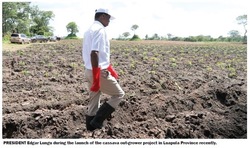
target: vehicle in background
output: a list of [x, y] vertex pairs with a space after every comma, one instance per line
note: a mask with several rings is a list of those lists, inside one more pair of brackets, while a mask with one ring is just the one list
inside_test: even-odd
[[13, 43], [18, 43], [23, 44], [28, 43], [28, 45], [31, 41], [32, 40], [25, 35], [26, 34], [16, 33], [12, 33], [11, 35], [10, 42]]
[[57, 41], [57, 37], [55, 36], [50, 36], [49, 39], [50, 42], [56, 42]]
[[40, 42], [40, 43], [44, 42], [48, 42], [49, 40], [49, 38], [42, 35], [37, 35], [31, 38], [31, 40], [32, 43]]
[[61, 37], [56, 36], [56, 40], [59, 41], [61, 40]]

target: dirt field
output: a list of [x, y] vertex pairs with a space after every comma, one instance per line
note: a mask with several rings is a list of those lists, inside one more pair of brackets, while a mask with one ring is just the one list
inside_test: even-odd
[[[112, 114], [113, 118], [105, 123], [103, 129], [92, 132], [85, 131], [85, 113], [88, 100], [88, 92], [84, 76], [84, 70], [81, 55], [81, 49], [82, 45], [80, 40], [73, 40], [69, 41], [61, 41], [54, 44], [33, 44], [20, 50], [3, 50], [3, 85], [2, 114], [3, 138], [119, 138], [224, 138], [247, 139], [247, 45], [235, 44], [228, 44], [165, 42], [147, 42], [143, 41], [134, 42], [111, 41], [112, 56], [112, 63], [120, 77], [119, 81], [126, 94], [118, 109]], [[102, 95], [102, 102], [108, 99], [107, 95]]]
[[16, 44], [7, 43], [3, 43], [2, 47], [3, 45], [2, 49], [3, 47], [3, 50], [8, 51], [14, 51], [18, 50], [23, 49], [31, 45], [32, 44], [20, 44], [14, 43]]

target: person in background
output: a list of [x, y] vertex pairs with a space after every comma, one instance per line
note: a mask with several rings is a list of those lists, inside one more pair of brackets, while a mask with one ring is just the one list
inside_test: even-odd
[[[118, 74], [113, 68], [110, 61], [110, 43], [106, 33], [105, 29], [109, 24], [110, 20], [113, 20], [114, 18], [109, 12], [109, 10], [101, 8], [95, 11], [95, 21], [85, 33], [84, 36], [82, 54], [83, 60], [85, 67], [85, 76], [87, 80], [90, 91], [89, 94], [89, 102], [87, 111], [86, 116], [86, 126], [87, 130], [92, 131], [96, 129], [102, 129], [104, 120], [111, 116], [112, 112], [117, 108], [122, 99], [125, 94], [118, 82]], [[111, 97], [108, 101], [100, 105], [100, 99], [101, 93], [109, 94]]]

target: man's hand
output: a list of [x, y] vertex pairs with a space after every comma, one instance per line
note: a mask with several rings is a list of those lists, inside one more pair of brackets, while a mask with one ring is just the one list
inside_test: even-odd
[[90, 90], [95, 92], [99, 91], [100, 87], [100, 68], [98, 67], [96, 68], [92, 68], [93, 80], [92, 86], [91, 86]]
[[110, 64], [108, 68], [107, 69], [115, 79], [118, 79], [118, 74], [117, 73], [113, 68], [111, 64]]

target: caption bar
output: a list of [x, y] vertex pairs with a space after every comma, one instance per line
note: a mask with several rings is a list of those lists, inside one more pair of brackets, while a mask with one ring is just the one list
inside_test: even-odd
[[141, 142], [139, 141], [119, 141], [121, 142], [109, 141], [72, 141], [66, 140], [68, 141], [3, 141], [3, 145], [130, 145], [128, 146], [133, 145], [217, 145], [217, 142], [213, 141], [207, 141], [201, 142], [203, 141], [198, 142], [190, 141], [146, 141]]

